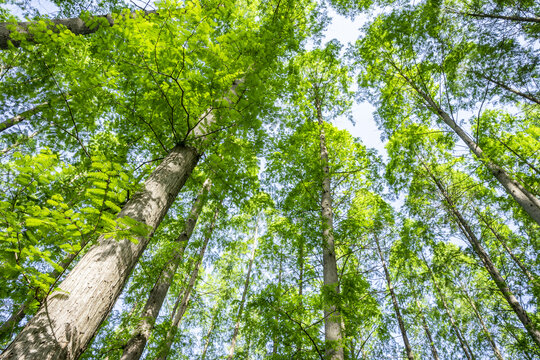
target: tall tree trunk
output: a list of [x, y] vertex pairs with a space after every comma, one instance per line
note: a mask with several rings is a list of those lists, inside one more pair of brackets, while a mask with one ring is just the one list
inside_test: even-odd
[[[6, 322], [4, 322], [0, 328], [0, 341], [6, 339], [24, 318], [27, 314], [28, 308], [31, 304], [34, 299], [30, 299], [17, 308], [15, 308], [10, 316]], [[48, 275], [48, 276], [58, 281], [65, 271], [71, 264], [76, 257], [83, 251], [90, 241], [89, 239], [80, 243], [80, 250], [74, 253], [67, 254], [63, 260], [58, 264], [64, 271], [60, 271], [54, 268]], [[45, 295], [42, 297], [35, 299], [42, 302]]]
[[[79, 17], [63, 19], [55, 19], [49, 20], [50, 23], [46, 29], [55, 32], [59, 32], [66, 28], [74, 34], [77, 35], [86, 35], [94, 33], [104, 27], [112, 27], [115, 23], [115, 17], [123, 17], [123, 15], [106, 14], [108, 15], [102, 15], [92, 16], [86, 21]], [[0, 24], [0, 49], [8, 49], [9, 47], [8, 43], [11, 42], [15, 47], [19, 47], [21, 42], [12, 40], [10, 39], [12, 32], [10, 28], [15, 23], [11, 22], [4, 22]], [[15, 24], [16, 32], [25, 35], [27, 41], [34, 42], [34, 34], [35, 30], [32, 29], [36, 22], [19, 22]], [[139, 13], [146, 15], [151, 13], [155, 13], [155, 11], [139, 11]], [[137, 13], [132, 13], [131, 16], [135, 17]]]
[[333, 215], [328, 153], [325, 136], [324, 124], [320, 102], [316, 95], [315, 104], [318, 118], [321, 168], [323, 173], [321, 203], [322, 231], [323, 263], [323, 275], [324, 293], [328, 292], [325, 297], [324, 304], [325, 333], [326, 355], [329, 360], [344, 360], [344, 354], [341, 315], [335, 303], [335, 295], [339, 295], [339, 283], [333, 231]]
[[530, 285], [536, 287], [540, 287], [540, 283], [538, 281], [536, 276], [532, 274], [530, 270], [523, 263], [513, 252], [508, 245], [504, 238], [496, 231], [492, 225], [487, 219], [486, 217], [481, 214], [478, 210], [475, 210], [477, 214], [481, 220], [495, 237], [499, 242], [505, 249], [514, 262], [520, 269], [525, 276], [529, 281]]
[[0, 133], [16, 125], [25, 120], [29, 117], [39, 112], [48, 106], [50, 102], [46, 102], [39, 104], [34, 107], [15, 116], [0, 123]]
[[415, 299], [419, 314], [421, 318], [423, 328], [430, 345], [430, 347], [432, 354], [434, 360], [439, 360], [439, 358], [437, 350], [433, 339], [423, 312], [419, 302], [418, 299]]
[[459, 341], [463, 351], [468, 360], [474, 360], [475, 358], [472, 352], [468, 343], [462, 335], [452, 314], [449, 308], [444, 295], [437, 282], [434, 274], [431, 268], [422, 254], [423, 260], [432, 280], [432, 282], [437, 292], [442, 303], [446, 313], [450, 320], [451, 325]]
[[508, 16], [504, 15], [490, 14], [471, 12], [450, 11], [452, 12], [463, 15], [474, 17], [474, 18], [489, 19], [503, 20], [517, 22], [536, 23], [540, 23], [540, 17], [525, 17], [517, 15], [512, 15]]
[[490, 160], [485, 156], [483, 151], [473, 139], [453, 120], [451, 116], [438, 105], [431, 96], [422, 90], [393, 63], [391, 64], [400, 74], [403, 78], [418, 94], [424, 100], [431, 111], [438, 115], [440, 119], [452, 129], [468, 147], [475, 156], [486, 165], [488, 169], [497, 180], [522, 208], [539, 226], [540, 224], [540, 201], [517, 181], [513, 179], [504, 169]]
[[479, 76], [489, 81], [506, 90], [524, 98], [535, 103], [540, 104], [540, 99], [538, 99], [531, 95], [512, 88], [509, 86], [482, 73], [480, 72], [476, 72]]
[[43, 305], [0, 357], [0, 359], [27, 360], [33, 359], [42, 360], [77, 358], [86, 348], [102, 322], [108, 314], [122, 290], [132, 270], [149, 241], [152, 234], [158, 226], [196, 165], [200, 155], [194, 148], [179, 145], [174, 147], [145, 183], [142, 189], [129, 200], [120, 213], [119, 217], [128, 216], [148, 226], [151, 232], [146, 236], [137, 236], [137, 243], [125, 238], [116, 239], [100, 236], [98, 244], [88, 251], [65, 279], [59, 286], [60, 290], [54, 292], [46, 298]]
[[474, 312], [493, 350], [495, 355], [498, 360], [504, 360], [504, 359], [493, 338], [486, 325], [473, 300], [469, 295], [464, 286], [460, 282], [460, 286], [462, 291]]
[[179, 326], [180, 322], [188, 307], [190, 298], [198, 277], [199, 270], [209, 241], [212, 235], [219, 212], [220, 205], [218, 205], [215, 211], [214, 217], [208, 231], [205, 236], [203, 243], [200, 249], [197, 261], [195, 265], [188, 283], [183, 295], [179, 295], [178, 300], [182, 300], [179, 302], [177, 301], [178, 306], [175, 312], [173, 312], [174, 316], [170, 327], [167, 333], [164, 346], [161, 350], [159, 355], [155, 360], [166, 360], [169, 353]]
[[217, 301], [212, 311], [213, 314], [210, 326], [207, 333], [206, 334], [205, 339], [206, 337], [205, 345], [204, 345], [200, 360], [205, 360], [207, 351], [211, 342], [211, 335], [215, 327], [216, 317], [217, 319], [218, 313], [218, 309], [221, 301]]
[[[278, 282], [278, 288], [277, 301], [276, 299], [277, 304], [276, 305], [278, 309], [280, 306], [281, 291], [282, 275], [282, 254], [280, 253], [279, 263]], [[278, 344], [277, 337], [278, 333], [275, 329], [273, 332], [272, 347], [272, 359], [276, 358], [277, 352], [277, 348]], [[276, 322], [276, 329], [279, 329], [279, 319], [277, 316], [275, 320]]]
[[389, 292], [391, 296], [392, 302], [396, 316], [402, 336], [406, 351], [407, 357], [410, 360], [414, 360], [414, 356], [409, 341], [404, 323], [402, 318], [401, 313], [394, 290], [393, 286], [387, 266], [381, 249], [378, 237], [374, 234], [378, 252], [383, 268]]
[[237, 315], [237, 319], [231, 340], [231, 344], [228, 355], [227, 359], [230, 360], [233, 358], [235, 350], [240, 324], [247, 295], [249, 288], [250, 278], [253, 264], [256, 254], [258, 243], [258, 235], [259, 217], [257, 217], [255, 231], [254, 242], [252, 252], [249, 263], [245, 281], [242, 296]]
[[486, 269], [511, 308], [515, 313], [535, 343], [540, 347], [540, 332], [529, 318], [528, 314], [521, 305], [509, 288], [505, 280], [501, 275], [488, 254], [483, 247], [471, 228], [468, 223], [457, 208], [453, 201], [440, 181], [431, 171], [427, 165], [423, 163], [424, 167], [448, 205], [450, 213], [454, 216], [460, 229], [471, 245], [474, 251], [480, 259]]
[[153, 329], [155, 322], [167, 294], [168, 290], [172, 283], [175, 274], [182, 259], [185, 249], [193, 232], [211, 186], [211, 181], [207, 178], [193, 203], [190, 213], [185, 222], [184, 229], [175, 241], [177, 245], [172, 258], [167, 264], [163, 270], [158, 280], [150, 292], [148, 299], [142, 312], [141, 319], [135, 330], [123, 351], [121, 360], [134, 360], [139, 359], [142, 354]]

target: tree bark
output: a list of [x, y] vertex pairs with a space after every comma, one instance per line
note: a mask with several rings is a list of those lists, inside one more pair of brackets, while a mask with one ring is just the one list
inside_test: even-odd
[[254, 242], [251, 257], [249, 263], [245, 282], [241, 300], [238, 311], [236, 324], [234, 329], [228, 356], [227, 359], [230, 360], [233, 358], [237, 340], [241, 320], [243, 311], [249, 288], [250, 278], [253, 264], [256, 254], [258, 243], [258, 233], [259, 219], [257, 216], [255, 231]]
[[[115, 15], [111, 14], [104, 15], [91, 16], [87, 22], [79, 17], [62, 19], [54, 19], [50, 20], [47, 29], [57, 33], [65, 29], [66, 29], [76, 35], [86, 35], [94, 33], [104, 27], [112, 27], [115, 23]], [[8, 49], [10, 41], [15, 47], [19, 47], [21, 42], [17, 41], [11, 40], [12, 28], [14, 25], [16, 33], [17, 32], [25, 35], [27, 41], [35, 42], [34, 33], [32, 28], [37, 22], [20, 22], [16, 23], [10, 22], [0, 23], [0, 49]], [[146, 14], [155, 13], [155, 11], [145, 11], [140, 13]], [[135, 12], [130, 15], [132, 16], [136, 16]], [[116, 15], [120, 17], [124, 15]]]
[[489, 81], [506, 90], [524, 98], [535, 103], [540, 104], [540, 99], [537, 98], [529, 94], [525, 93], [524, 93], [509, 86], [501, 82], [490, 77], [479, 72], [476, 73], [481, 77]]
[[121, 360], [135, 360], [140, 358], [153, 329], [156, 320], [166, 296], [183, 256], [185, 248], [195, 228], [198, 218], [206, 200], [211, 186], [211, 181], [207, 178], [193, 203], [190, 213], [185, 222], [184, 229], [175, 242], [177, 245], [172, 258], [166, 265], [157, 281], [151, 291], [142, 312], [141, 319], [135, 330], [123, 351]]
[[420, 305], [419, 300], [415, 299], [416, 303], [422, 323], [423, 328], [430, 345], [430, 347], [432, 354], [434, 360], [439, 360], [439, 358], [437, 350], [435, 346], [435, 344], [428, 326], [423, 312]]
[[374, 234], [378, 252], [384, 271], [388, 289], [390, 293], [395, 313], [405, 346], [407, 357], [410, 360], [414, 360], [414, 356], [409, 341], [404, 323], [401, 314], [400, 310], [391, 280], [390, 276], [379, 242], [378, 237]]
[[15, 116], [0, 123], [0, 133], [16, 125], [25, 120], [29, 117], [39, 112], [48, 106], [49, 106], [49, 102], [45, 102], [40, 104], [39, 104], [34, 107]]
[[[17, 308], [15, 308], [10, 316], [6, 322], [4, 322], [0, 328], [0, 341], [6, 339], [24, 318], [27, 314], [28, 308], [33, 300], [34, 299], [30, 299]], [[73, 261], [88, 244], [89, 240], [81, 242], [80, 246], [81, 246], [80, 250], [75, 253], [70, 253], [58, 264], [64, 271], [58, 271], [57, 269], [53, 269], [48, 275], [52, 278], [58, 281], [60, 277], [64, 274], [66, 269], [70, 266]], [[41, 303], [45, 295], [36, 299]]]
[[322, 183], [321, 208], [322, 228], [323, 264], [323, 280], [325, 297], [324, 306], [326, 357], [331, 360], [344, 360], [344, 354], [341, 315], [335, 303], [335, 298], [339, 293], [339, 283], [333, 231], [333, 216], [328, 151], [326, 145], [323, 116], [319, 100], [317, 95], [315, 99], [319, 129], [319, 136], [321, 169], [323, 174]]
[[485, 156], [483, 151], [473, 139], [469, 137], [463, 129], [434, 101], [432, 97], [417, 86], [414, 82], [401, 72], [401, 71], [393, 62], [392, 64], [394, 67], [411, 87], [417, 92], [420, 97], [424, 99], [430, 109], [442, 119], [444, 123], [448, 125], [460, 138], [469, 148], [476, 157], [485, 164], [488, 169], [497, 180], [522, 208], [539, 226], [540, 224], [540, 200], [523, 187], [519, 182], [511, 178], [504, 169], [491, 161]]
[[486, 269], [511, 308], [515, 313], [535, 343], [540, 347], [540, 332], [535, 326], [524, 309], [509, 288], [505, 280], [501, 275], [493, 263], [489, 255], [485, 250], [467, 222], [462, 215], [438, 178], [432, 173], [427, 165], [423, 163], [424, 167], [436, 185], [439, 191], [448, 205], [451, 213], [455, 218], [460, 229], [471, 245], [474, 251], [480, 259]]
[[438, 293], [444, 308], [450, 320], [451, 325], [459, 341], [463, 351], [468, 360], [474, 360], [475, 358], [472, 352], [468, 343], [462, 335], [452, 314], [447, 304], [446, 299], [435, 278], [435, 276], [431, 268], [428, 264], [424, 257], [423, 258], [425, 266], [427, 268], [435, 288], [437, 293]]
[[210, 326], [207, 333], [205, 337], [206, 337], [205, 345], [204, 345], [200, 360], [205, 360], [207, 351], [209, 347], [211, 340], [211, 335], [215, 326], [216, 319], [218, 315], [218, 308], [220, 304], [219, 300], [215, 305], [213, 309], [213, 314]]
[[167, 356], [168, 356], [176, 334], [178, 330], [179, 324], [188, 307], [190, 298], [198, 277], [198, 273], [209, 241], [215, 226], [219, 212], [219, 205], [216, 210], [211, 224], [209, 230], [205, 236], [204, 241], [200, 249], [197, 261], [193, 270], [187, 286], [182, 296], [178, 296], [178, 300], [181, 300], [178, 307], [174, 313], [174, 317], [170, 328], [167, 333], [164, 346], [161, 350], [159, 355], [155, 360], [166, 360]]
[[514, 262], [520, 269], [527, 279], [528, 279], [531, 286], [540, 286], [536, 276], [531, 273], [531, 272], [523, 263], [513, 252], [510, 248], [507, 243], [503, 238], [494, 228], [484, 216], [478, 211], [476, 212], [481, 220], [492, 233], [502, 246], [503, 246]]
[[119, 217], [128, 216], [148, 226], [151, 234], [137, 237], [137, 244], [125, 238], [119, 239], [100, 237], [96, 246], [89, 250], [60, 285], [60, 290], [54, 292], [46, 298], [43, 305], [0, 357], [0, 359], [31, 360], [73, 359], [78, 357], [86, 348], [102, 322], [108, 314], [122, 290], [132, 270], [149, 241], [151, 236], [163, 218], [198, 161], [200, 155], [194, 148], [179, 145], [174, 148], [154, 171], [145, 183], [142, 190], [133, 196], [120, 212]]
[[500, 351], [486, 325], [473, 300], [469, 295], [464, 286], [460, 284], [461, 289], [466, 298], [471, 306], [472, 309], [481, 325], [484, 332], [493, 350], [495, 355], [498, 360], [504, 360], [504, 359]]

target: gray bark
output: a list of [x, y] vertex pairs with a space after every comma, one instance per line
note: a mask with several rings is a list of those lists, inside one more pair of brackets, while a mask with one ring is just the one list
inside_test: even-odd
[[[315, 102], [319, 127], [320, 158], [323, 176], [322, 183], [321, 208], [322, 226], [323, 268], [323, 282], [325, 290], [335, 295], [339, 294], [339, 283], [333, 231], [333, 216], [328, 153], [325, 136], [324, 124], [321, 107], [317, 96]], [[342, 327], [342, 322], [340, 313], [336, 305], [326, 298], [324, 306], [325, 332], [326, 354], [327, 358], [331, 360], [343, 360], [344, 356]]]
[[439, 358], [437, 350], [433, 339], [423, 312], [420, 305], [419, 301], [416, 299], [416, 303], [421, 319], [423, 328], [430, 345], [430, 347], [432, 354], [434, 360], [439, 360]]
[[135, 330], [123, 351], [121, 360], [135, 360], [140, 358], [153, 329], [156, 320], [179, 265], [182, 260], [185, 248], [195, 228], [198, 218], [206, 200], [211, 186], [211, 182], [208, 178], [204, 183], [191, 208], [190, 214], [186, 220], [183, 231], [176, 240], [177, 247], [174, 252], [172, 259], [168, 262], [151, 291], [142, 312], [141, 319]]
[[60, 290], [54, 292], [46, 298], [43, 305], [0, 357], [0, 359], [29, 360], [75, 359], [85, 350], [102, 322], [106, 317], [120, 294], [132, 270], [149, 241], [151, 235], [163, 218], [198, 161], [200, 155], [195, 149], [179, 145], [174, 148], [148, 178], [143, 187], [124, 207], [118, 217], [128, 216], [147, 225], [151, 231], [147, 236], [137, 236], [137, 244], [125, 238], [119, 239], [100, 237], [97, 245], [88, 251], [60, 285]]
[[461, 289], [463, 292], [477, 318], [480, 323], [483, 330], [494, 352], [494, 353], [498, 360], [504, 360], [504, 359], [493, 338], [486, 325], [473, 300], [469, 295], [464, 286], [460, 284]]
[[255, 231], [254, 242], [252, 252], [249, 263], [243, 290], [242, 296], [237, 315], [237, 319], [231, 340], [231, 345], [229, 349], [229, 353], [227, 359], [230, 360], [233, 358], [235, 350], [237, 340], [239, 332], [240, 324], [247, 295], [249, 288], [250, 278], [253, 264], [256, 254], [258, 243], [258, 233], [259, 219], [257, 216], [257, 220]]
[[16, 125], [25, 120], [29, 117], [39, 112], [48, 106], [49, 105], [48, 101], [43, 103], [39, 104], [32, 108], [4, 121], [0, 123], [0, 133]]
[[505, 280], [501, 275], [496, 267], [467, 222], [458, 209], [442, 184], [434, 175], [426, 164], [423, 164], [426, 170], [436, 185], [439, 191], [448, 205], [451, 213], [457, 221], [458, 226], [469, 242], [474, 251], [480, 259], [486, 269], [511, 308], [515, 313], [535, 343], [540, 347], [540, 332], [533, 323], [524, 309], [509, 288]]
[[410, 360], [414, 360], [414, 357], [407, 334], [397, 299], [386, 263], [380, 245], [378, 238], [375, 234], [374, 236], [377, 247], [378, 252], [383, 268], [389, 292], [390, 292], [392, 302], [398, 323], [402, 336], [406, 351], [407, 357]]
[[155, 360], [165, 360], [168, 356], [181, 320], [188, 307], [191, 295], [198, 277], [198, 273], [209, 241], [211, 237], [219, 211], [219, 206], [215, 212], [214, 218], [206, 235], [200, 250], [198, 258], [189, 280], [188, 284], [182, 295], [178, 297], [176, 309], [171, 326], [167, 333], [164, 346], [161, 350], [159, 355]]
[[418, 87], [414, 82], [401, 72], [399, 68], [393, 64], [394, 68], [398, 71], [405, 80], [418, 94], [426, 102], [428, 107], [453, 130], [468, 147], [473, 154], [481, 161], [482, 161], [491, 173], [497, 180], [522, 208], [536, 223], [540, 225], [540, 200], [523, 187], [524, 186], [515, 180], [502, 168], [490, 160], [485, 156], [483, 151], [469, 135], [453, 120], [451, 116], [438, 105], [431, 96]]
[[[86, 35], [94, 33], [101, 28], [114, 26], [115, 22], [114, 16], [110, 14], [93, 16], [92, 16], [88, 22], [78, 17], [63, 19], [52, 19], [46, 30], [51, 30], [56, 33], [62, 31], [63, 29], [67, 29], [76, 35]], [[14, 25], [17, 32], [25, 35], [27, 41], [35, 42], [34, 31], [32, 28], [35, 22], [21, 22], [15, 23], [9, 22], [0, 23], [0, 49], [8, 49], [9, 47], [8, 43], [11, 42], [15, 47], [19, 47], [21, 42], [11, 40], [12, 31], [9, 29]], [[145, 11], [144, 14], [154, 13], [156, 11]], [[137, 14], [133, 12], [131, 16], [135, 16]]]
[[425, 259], [424, 258], [424, 263], [426, 266], [431, 277], [432, 281], [441, 301], [446, 312], [450, 320], [451, 325], [459, 341], [463, 351], [468, 360], [474, 360], [475, 358], [472, 352], [468, 343], [462, 335], [452, 314], [449, 308], [445, 297], [436, 280], [433, 272]]

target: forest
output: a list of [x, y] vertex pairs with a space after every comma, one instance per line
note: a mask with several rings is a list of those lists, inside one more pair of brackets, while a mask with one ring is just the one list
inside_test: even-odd
[[[82, 1], [52, 0], [46, 13], [35, 0], [0, 0], [0, 360], [107, 359], [246, 359], [299, 360], [411, 359], [540, 359], [540, 3], [533, 0], [233, 0]], [[362, 132], [363, 117], [353, 111], [359, 103], [371, 103], [384, 150], [370, 148], [337, 121], [351, 121]], [[364, 20], [355, 43], [346, 44], [324, 38], [333, 15]]]

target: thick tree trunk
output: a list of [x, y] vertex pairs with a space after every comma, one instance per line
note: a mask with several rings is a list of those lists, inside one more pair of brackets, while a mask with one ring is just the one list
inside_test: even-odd
[[75, 359], [85, 350], [102, 322], [108, 314], [122, 290], [132, 270], [149, 241], [151, 236], [163, 218], [198, 161], [200, 155], [195, 149], [179, 145], [174, 148], [154, 171], [145, 183], [142, 190], [133, 196], [120, 212], [119, 217], [128, 216], [147, 225], [151, 231], [147, 236], [137, 236], [137, 243], [124, 238], [119, 239], [99, 237], [99, 244], [89, 250], [59, 286], [60, 290], [54, 292], [45, 300], [43, 305], [1, 356], [0, 359], [29, 360]]
[[501, 275], [493, 263], [489, 255], [485, 250], [471, 228], [468, 223], [457, 208], [453, 201], [440, 181], [430, 170], [428, 166], [424, 163], [424, 167], [436, 185], [439, 191], [448, 205], [451, 213], [455, 218], [460, 229], [471, 245], [474, 251], [480, 259], [493, 280], [513, 311], [514, 311], [521, 322], [535, 343], [540, 347], [540, 332], [529, 318], [528, 314], [521, 305], [509, 288], [505, 280]]
[[333, 231], [333, 216], [328, 151], [326, 145], [323, 117], [319, 101], [316, 98], [315, 103], [317, 111], [319, 130], [320, 157], [323, 176], [322, 181], [321, 209], [322, 227], [323, 267], [323, 280], [324, 288], [323, 292], [328, 292], [325, 297], [324, 304], [325, 333], [326, 353], [327, 358], [331, 360], [344, 360], [344, 354], [341, 315], [333, 300], [339, 292], [339, 283]]
[[242, 318], [243, 311], [249, 288], [250, 278], [253, 264], [256, 254], [258, 243], [258, 236], [259, 216], [256, 221], [257, 221], [255, 231], [254, 242], [252, 252], [247, 271], [246, 278], [243, 291], [242, 296], [237, 315], [237, 319], [231, 340], [231, 344], [228, 355], [227, 359], [230, 360], [233, 358], [235, 350], [237, 340], [239, 332], [240, 323]]
[[175, 306], [176, 309], [171, 326], [167, 333], [164, 346], [161, 350], [159, 355], [155, 360], [166, 360], [169, 353], [179, 326], [180, 322], [188, 307], [190, 298], [198, 277], [200, 266], [203, 260], [206, 249], [216, 223], [219, 212], [219, 205], [215, 212], [214, 218], [210, 226], [209, 230], [205, 236], [204, 241], [200, 249], [198, 257], [186, 288], [182, 296], [179, 296], [177, 301], [178, 306]]
[[488, 159], [485, 155], [483, 151], [473, 139], [467, 135], [465, 131], [453, 120], [451, 116], [447, 113], [434, 101], [432, 97], [417, 86], [414, 82], [401, 72], [401, 70], [393, 63], [394, 67], [411, 87], [417, 92], [420, 97], [424, 99], [429, 108], [442, 119], [444, 123], [448, 125], [460, 138], [477, 158], [485, 164], [488, 169], [497, 180], [522, 208], [536, 223], [540, 225], [540, 200], [523, 187], [524, 186], [515, 180], [502, 168]]
[[[87, 35], [95, 32], [104, 27], [112, 27], [115, 23], [115, 15], [109, 14], [105, 15], [91, 16], [88, 21], [86, 21], [78, 17], [74, 18], [60, 19], [52, 19], [47, 29], [55, 32], [59, 32], [66, 28], [74, 34], [77, 35]], [[16, 47], [20, 47], [20, 41], [14, 41], [10, 38], [12, 33], [11, 28], [14, 25], [17, 32], [25, 35], [27, 41], [34, 42], [34, 32], [32, 29], [36, 22], [21, 22], [17, 23], [5, 22], [0, 24], [0, 49], [8, 49], [9, 47], [8, 43], [10, 42]], [[139, 12], [145, 15], [156, 11], [154, 11]], [[131, 16], [135, 16], [137, 14], [133, 12]]]
[[430, 347], [432, 354], [434, 360], [439, 360], [439, 358], [437, 350], [433, 339], [423, 312], [419, 302], [417, 299], [415, 299], [419, 314], [421, 318], [423, 328], [430, 345]]
[[211, 186], [211, 182], [208, 178], [204, 183], [192, 206], [190, 213], [185, 222], [184, 229], [176, 240], [177, 247], [172, 258], [167, 264], [150, 293], [142, 313], [140, 322], [131, 337], [123, 351], [121, 360], [134, 360], [139, 359], [142, 354], [153, 329], [155, 321], [159, 313], [175, 274], [182, 259], [185, 247], [189, 241], [196, 225], [198, 218], [206, 200]]
[[389, 292], [391, 296], [392, 302], [398, 323], [402, 336], [404, 343], [406, 351], [407, 357], [410, 360], [414, 360], [414, 357], [407, 334], [405, 326], [402, 318], [401, 313], [394, 290], [393, 285], [391, 281], [390, 275], [379, 242], [378, 237], [374, 234], [378, 252], [383, 268]]
[[[19, 307], [14, 309], [12, 313], [6, 322], [4, 322], [0, 328], [0, 341], [5, 339], [12, 334], [13, 329], [17, 327], [18, 325], [27, 314], [28, 308], [32, 304], [33, 299], [31, 299], [24, 303]], [[60, 271], [54, 268], [48, 275], [48, 276], [58, 281], [60, 277], [64, 274], [66, 269], [70, 266], [73, 261], [85, 248], [89, 242], [89, 240], [80, 243], [81, 248], [78, 252], [74, 253], [67, 254], [65, 258], [58, 264], [64, 271]], [[44, 294], [43, 297], [37, 298], [38, 301], [41, 302], [45, 296]]]
[[504, 359], [493, 338], [486, 325], [473, 300], [469, 295], [464, 286], [460, 284], [461, 289], [466, 298], [474, 312], [493, 350], [495, 355], [498, 360], [504, 360]]
[[432, 281], [442, 303], [446, 313], [450, 320], [451, 325], [459, 341], [463, 351], [468, 360], [474, 360], [475, 358], [472, 352], [468, 343], [462, 335], [452, 314], [449, 308], [445, 297], [436, 280], [433, 272], [424, 257], [424, 263], [431, 277]]

